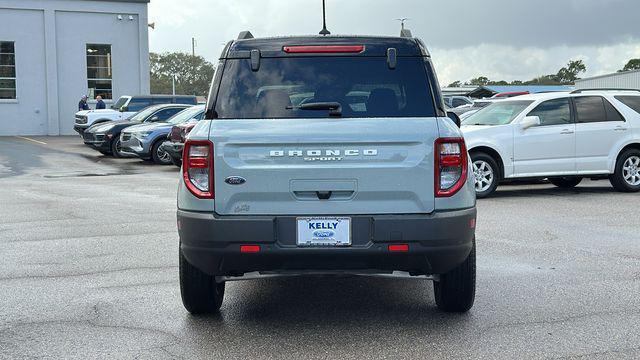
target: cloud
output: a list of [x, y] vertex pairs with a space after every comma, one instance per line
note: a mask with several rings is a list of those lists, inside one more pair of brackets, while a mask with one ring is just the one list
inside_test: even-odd
[[[444, 83], [484, 75], [497, 80], [529, 79], [540, 75], [554, 73], [570, 59], [585, 59], [589, 76], [619, 70], [629, 58], [639, 57], [640, 29], [637, 25], [637, 16], [640, 12], [640, 0], [463, 0], [447, 1], [423, 0], [327, 0], [327, 21], [329, 30], [335, 34], [397, 35], [399, 31], [398, 17], [409, 17], [408, 26], [415, 36], [422, 38], [430, 49], [436, 63], [440, 79]], [[157, 28], [150, 35], [151, 51], [191, 51], [191, 36], [197, 39], [196, 52], [212, 61], [218, 58], [224, 43], [236, 37], [240, 31], [249, 30], [256, 36], [271, 36], [297, 34], [317, 34], [321, 27], [321, 0], [180, 0], [153, 0], [149, 6], [150, 20], [157, 22]]]
[[558, 46], [547, 48], [528, 47], [518, 48], [502, 45], [484, 44], [457, 49], [444, 49], [432, 48], [431, 53], [441, 84], [446, 85], [456, 80], [466, 81], [478, 76], [486, 76], [490, 79], [498, 81], [529, 80], [541, 75], [554, 74], [570, 60], [583, 60], [587, 66], [587, 72], [582, 77], [594, 76], [614, 72], [622, 68], [628, 59], [635, 58], [640, 58], [640, 42], [631, 42], [599, 47], [584, 46], [580, 47]]

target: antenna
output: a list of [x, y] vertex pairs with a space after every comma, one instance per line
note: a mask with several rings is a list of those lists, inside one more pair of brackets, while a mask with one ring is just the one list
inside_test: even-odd
[[323, 13], [323, 27], [319, 34], [325, 36], [330, 34], [330, 31], [327, 30], [326, 25], [326, 17], [325, 4], [325, 0], [322, 1]]
[[398, 18], [394, 19], [401, 22], [401, 31], [405, 30], [405, 22], [408, 20], [410, 20], [410, 18], [404, 17], [402, 18]]

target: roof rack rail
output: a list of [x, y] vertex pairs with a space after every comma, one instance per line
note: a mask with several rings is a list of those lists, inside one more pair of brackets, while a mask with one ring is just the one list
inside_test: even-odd
[[254, 37], [250, 31], [243, 31], [239, 33], [237, 40], [253, 39]]
[[579, 94], [583, 92], [592, 91], [629, 91], [640, 92], [640, 89], [617, 88], [589, 88], [587, 89], [579, 89], [571, 91], [570, 94]]

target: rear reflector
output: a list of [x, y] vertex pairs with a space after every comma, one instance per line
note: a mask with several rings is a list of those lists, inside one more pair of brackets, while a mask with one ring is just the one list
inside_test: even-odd
[[364, 51], [364, 45], [309, 45], [305, 46], [284, 46], [283, 48], [284, 52], [289, 53], [360, 53]]
[[409, 248], [408, 244], [393, 244], [395, 245], [390, 245], [388, 246], [388, 250], [391, 252], [408, 252]]
[[240, 252], [243, 253], [257, 253], [261, 250], [259, 245], [241, 245], [240, 248]]

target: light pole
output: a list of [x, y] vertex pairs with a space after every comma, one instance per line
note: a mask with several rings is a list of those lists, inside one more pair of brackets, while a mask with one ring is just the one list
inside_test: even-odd
[[175, 85], [176, 81], [176, 76], [174, 73], [172, 76], [172, 95], [176, 95], [176, 89], [175, 91], [176, 87]]

